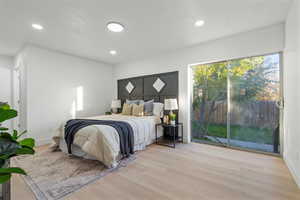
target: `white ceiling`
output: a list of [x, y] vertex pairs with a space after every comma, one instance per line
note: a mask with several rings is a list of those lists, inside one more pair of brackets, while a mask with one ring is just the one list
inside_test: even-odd
[[[29, 43], [72, 54], [111, 63], [127, 62], [136, 59], [149, 56], [163, 52], [193, 45], [206, 41], [258, 28], [282, 22], [284, 21], [291, 1], [287, 0], [0, 0], [0, 54], [7, 55], [14, 55], [25, 44]], [[113, 33], [106, 30], [107, 21], [119, 21], [127, 27], [124, 33]], [[31, 29], [31, 23], [40, 23], [45, 29], [41, 32]], [[194, 22], [198, 19], [203, 19], [207, 22], [204, 27], [194, 28]], [[118, 55], [113, 56], [108, 53], [112, 49], [117, 50]]]

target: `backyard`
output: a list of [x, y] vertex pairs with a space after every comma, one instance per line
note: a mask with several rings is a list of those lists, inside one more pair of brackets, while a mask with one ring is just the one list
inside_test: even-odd
[[227, 138], [230, 138], [230, 145], [265, 151], [277, 151], [279, 136], [278, 132], [280, 111], [277, 103], [280, 98], [279, 53], [271, 55], [252, 57], [222, 62], [193, 66], [193, 110], [192, 135], [194, 140], [199, 141], [208, 141], [216, 143], [227, 143]]
[[[238, 140], [242, 141], [251, 142], [262, 144], [268, 144], [272, 145], [273, 143], [273, 130], [268, 128], [243, 127], [243, 126], [236, 125], [232, 125], [231, 127], [230, 125], [230, 138], [234, 140]], [[227, 138], [227, 126], [225, 125], [212, 124], [208, 126], [208, 136], [211, 136], [219, 138]], [[193, 132], [199, 130], [201, 125], [196, 121], [194, 121], [192, 126]], [[194, 137], [194, 139], [203, 139], [205, 138], [200, 138]], [[208, 139], [206, 138], [206, 140], [210, 140]]]

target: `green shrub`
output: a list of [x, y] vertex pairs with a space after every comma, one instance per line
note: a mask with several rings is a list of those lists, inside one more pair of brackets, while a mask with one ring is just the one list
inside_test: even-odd
[[28, 154], [33, 154], [35, 153], [34, 149], [35, 143], [34, 139], [30, 138], [21, 139], [21, 137], [27, 132], [25, 131], [19, 134], [17, 130], [9, 130], [9, 128], [1, 126], [1, 123], [14, 118], [17, 117], [18, 114], [16, 110], [11, 109], [9, 105], [5, 103], [0, 103], [0, 184], [4, 183], [10, 180], [12, 174], [15, 173], [19, 174], [26, 175], [26, 173], [23, 169], [16, 167], [12, 167], [6, 166], [6, 164], [10, 158], [21, 155]]

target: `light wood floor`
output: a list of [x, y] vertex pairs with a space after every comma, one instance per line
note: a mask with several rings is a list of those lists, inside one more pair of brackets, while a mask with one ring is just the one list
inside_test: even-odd
[[[87, 186], [67, 197], [68, 200], [81, 200], [85, 199], [92, 200], [110, 199], [123, 200], [135, 199], [140, 200], [169, 199], [175, 200], [177, 199], [184, 200], [194, 199], [209, 200], [293, 200], [300, 199], [300, 191], [297, 187], [282, 159], [275, 157], [212, 146], [192, 143], [193, 144], [181, 145], [175, 149], [154, 145], [139, 153], [137, 159], [128, 166], [108, 175], [94, 183]], [[20, 176], [14, 176], [12, 183], [12, 200], [18, 200], [35, 199], [31, 191]]]

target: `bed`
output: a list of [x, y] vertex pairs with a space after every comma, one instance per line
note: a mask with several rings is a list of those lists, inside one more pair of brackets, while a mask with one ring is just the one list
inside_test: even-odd
[[[74, 142], [72, 146], [72, 154], [78, 156], [83, 157], [89, 159], [95, 159], [100, 161], [106, 166], [110, 168], [117, 166], [118, 162], [121, 158], [120, 153], [120, 143], [118, 134], [116, 130], [112, 127], [104, 125], [92, 125], [87, 127], [80, 129], [77, 133], [74, 139]], [[160, 116], [145, 116], [141, 117], [129, 116], [118, 114], [114, 114], [112, 115], [106, 115], [90, 117], [83, 119], [107, 120], [120, 121], [124, 121], [130, 124], [133, 129], [134, 137], [134, 151], [144, 150], [148, 145], [152, 144], [155, 140], [155, 125], [161, 122]], [[66, 143], [64, 139], [64, 126], [63, 124], [59, 133], [53, 137], [55, 143], [63, 152], [68, 153]], [[158, 130], [158, 135], [162, 135], [161, 129]]]
[[[106, 166], [110, 168], [116, 167], [120, 159], [122, 158], [120, 154], [120, 139], [118, 133], [113, 127], [105, 125], [91, 125], [81, 129], [76, 134], [72, 146], [72, 154], [89, 159], [95, 159], [101, 161]], [[150, 75], [118, 80], [118, 99], [121, 99], [122, 105], [128, 100], [134, 100], [138, 99], [146, 101], [151, 100], [162, 103], [168, 98], [178, 98], [178, 72], [171, 72], [166, 73]], [[133, 128], [134, 142], [134, 151], [142, 150], [155, 141], [155, 125], [161, 122], [161, 116], [156, 115], [139, 117], [117, 114], [105, 115], [83, 118], [86, 119], [119, 121], [128, 123]], [[63, 152], [68, 153], [67, 146], [64, 137], [64, 127], [66, 123], [65, 121], [58, 132], [53, 136], [54, 143], [53, 148], [59, 147]], [[158, 136], [162, 135], [162, 129], [158, 129]]]

